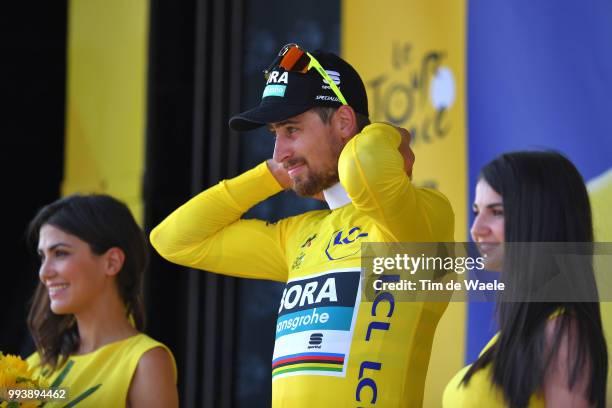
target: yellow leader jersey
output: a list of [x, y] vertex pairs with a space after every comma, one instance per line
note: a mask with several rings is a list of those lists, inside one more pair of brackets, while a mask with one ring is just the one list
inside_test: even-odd
[[347, 406], [420, 407], [434, 332], [446, 303], [396, 302], [391, 292], [378, 292], [374, 299], [366, 300], [361, 293], [361, 244], [365, 242], [428, 242], [453, 240], [454, 216], [448, 200], [437, 191], [414, 187], [404, 171], [404, 161], [398, 149], [402, 137], [394, 127], [382, 124], [373, 124], [351, 139], [344, 148], [339, 159], [340, 183], [350, 198], [344, 205], [328, 210], [312, 211], [273, 223], [239, 218], [252, 206], [281, 191], [281, 187], [264, 163], [235, 178], [224, 181], [201, 193], [176, 210], [151, 232], [151, 241], [155, 249], [168, 260], [185, 266], [235, 276], [287, 282], [279, 307], [272, 367], [273, 384], [272, 397], [274, 407], [342, 407]]

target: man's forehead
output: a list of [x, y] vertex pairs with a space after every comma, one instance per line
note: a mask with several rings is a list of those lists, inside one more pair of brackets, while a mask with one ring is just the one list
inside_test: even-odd
[[269, 127], [267, 128], [274, 128], [281, 127], [286, 125], [295, 124], [299, 122], [299, 120], [294, 118], [292, 118], [278, 122], [269, 123], [267, 126]]
[[302, 114], [292, 117], [282, 121], [270, 123], [267, 126], [268, 129], [272, 131], [277, 128], [289, 125], [293, 125], [297, 124], [301, 122], [305, 113], [302, 113]]

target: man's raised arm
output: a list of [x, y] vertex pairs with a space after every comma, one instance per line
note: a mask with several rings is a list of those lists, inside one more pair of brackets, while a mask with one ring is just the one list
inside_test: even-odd
[[253, 206], [282, 190], [281, 186], [268, 168], [265, 162], [256, 167], [230, 180], [225, 180], [195, 196], [172, 213], [151, 231], [150, 238], [152, 245], [160, 255], [171, 262], [190, 267], [235, 276], [283, 281], [287, 280], [287, 269], [285, 257], [282, 251], [286, 221], [273, 224], [258, 220], [241, 220], [240, 217]]

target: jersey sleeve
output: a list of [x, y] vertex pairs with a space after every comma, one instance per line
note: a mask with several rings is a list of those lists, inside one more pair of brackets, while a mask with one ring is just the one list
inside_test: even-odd
[[223, 181], [199, 194], [177, 209], [151, 231], [150, 240], [156, 251], [168, 261], [189, 267], [233, 276], [283, 281], [287, 281], [287, 268], [284, 250], [284, 245], [288, 220], [284, 220], [274, 224], [259, 220], [244, 220], [240, 218], [250, 207], [283, 190], [264, 163], [232, 179]]
[[401, 135], [398, 130], [389, 125], [379, 123], [366, 126], [363, 131], [351, 139], [344, 148], [339, 159], [339, 172], [340, 180], [357, 210], [373, 219], [390, 241], [401, 242], [435, 242], [452, 241], [454, 232], [454, 215], [450, 204], [444, 195], [435, 190], [414, 187], [404, 170], [404, 159], [398, 149], [401, 141]]

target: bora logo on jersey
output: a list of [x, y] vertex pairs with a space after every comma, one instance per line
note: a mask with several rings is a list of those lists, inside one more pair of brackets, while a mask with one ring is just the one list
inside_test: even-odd
[[360, 292], [359, 290], [361, 271], [353, 267], [328, 271], [292, 279], [287, 282], [280, 304], [276, 330], [276, 336], [272, 367], [273, 380], [286, 375], [326, 375], [345, 376], [347, 358], [350, 349]]
[[351, 270], [350, 272], [344, 272], [326, 273], [294, 280], [288, 282], [281, 299], [277, 324], [277, 338], [294, 333], [312, 330], [350, 330], [353, 312], [356, 302], [360, 273]]

